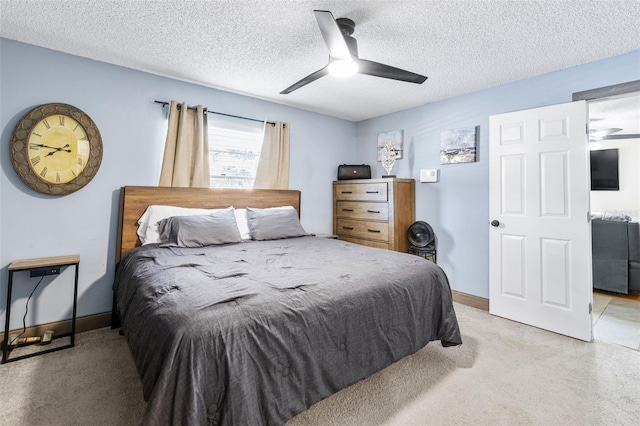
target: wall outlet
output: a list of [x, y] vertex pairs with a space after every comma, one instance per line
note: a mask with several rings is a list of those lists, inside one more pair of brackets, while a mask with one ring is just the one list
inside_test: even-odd
[[439, 173], [439, 169], [423, 169], [425, 170], [420, 170], [420, 182], [425, 182], [429, 183], [438, 182]]

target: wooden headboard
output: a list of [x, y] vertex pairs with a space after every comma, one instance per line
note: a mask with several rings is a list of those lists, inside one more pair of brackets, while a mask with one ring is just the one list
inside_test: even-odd
[[300, 215], [300, 191], [294, 190], [235, 189], [211, 188], [186, 188], [131, 186], [121, 187], [116, 259], [118, 263], [123, 256], [141, 244], [137, 235], [137, 222], [149, 205], [166, 205], [197, 208], [225, 208], [231, 206], [238, 208], [250, 207], [261, 208], [285, 206], [292, 205]]

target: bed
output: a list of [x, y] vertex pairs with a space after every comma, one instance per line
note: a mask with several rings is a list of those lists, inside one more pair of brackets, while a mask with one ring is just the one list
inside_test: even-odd
[[[157, 425], [280, 425], [328, 396], [367, 377], [425, 346], [429, 341], [439, 341], [444, 347], [462, 344], [447, 277], [439, 267], [420, 257], [309, 235], [278, 239], [244, 240], [238, 243], [206, 245], [200, 247], [160, 244], [141, 244], [136, 222], [151, 204], [217, 209], [250, 207], [246, 214], [272, 214], [273, 207], [294, 206], [296, 219], [300, 211], [299, 191], [124, 187], [121, 194], [116, 277], [114, 281], [114, 306], [140, 376], [147, 405], [143, 423]], [[169, 218], [159, 223], [164, 226], [175, 218]]]

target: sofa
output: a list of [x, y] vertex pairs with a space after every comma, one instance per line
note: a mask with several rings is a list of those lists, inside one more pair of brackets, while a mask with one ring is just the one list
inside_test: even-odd
[[640, 223], [633, 221], [628, 215], [593, 213], [591, 218], [592, 234], [592, 250], [593, 288], [622, 294], [627, 294], [632, 291], [640, 291]]

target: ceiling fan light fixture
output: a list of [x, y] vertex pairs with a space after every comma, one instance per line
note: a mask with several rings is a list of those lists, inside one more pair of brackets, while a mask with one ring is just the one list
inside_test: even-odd
[[393, 80], [421, 84], [428, 78], [422, 75], [380, 63], [359, 58], [356, 39], [350, 35], [354, 32], [355, 22], [347, 18], [341, 18], [335, 19], [330, 11], [320, 10], [313, 10], [321, 33], [329, 52], [329, 64], [307, 76], [280, 92], [280, 94], [288, 94], [309, 84], [328, 74], [341, 77], [351, 76], [356, 73]]
[[328, 69], [329, 73], [334, 76], [342, 78], [352, 76], [358, 72], [358, 64], [354, 61], [350, 59], [342, 59], [338, 60], [334, 60], [329, 64]]

